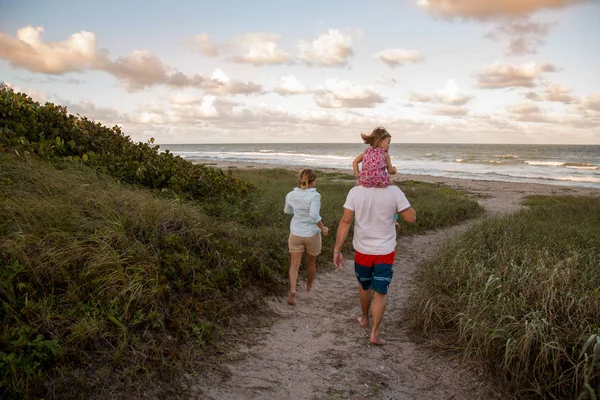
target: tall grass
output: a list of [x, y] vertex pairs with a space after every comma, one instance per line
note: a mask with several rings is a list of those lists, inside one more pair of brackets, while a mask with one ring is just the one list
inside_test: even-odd
[[[109, 390], [125, 393], [159, 384], [169, 388], [165, 393], [177, 393], [169, 377], [180, 372], [185, 364], [184, 356], [202, 358], [242, 314], [264, 313], [263, 296], [285, 291], [288, 264], [287, 240], [290, 216], [283, 214], [285, 194], [296, 185], [295, 173], [283, 170], [237, 171], [231, 174], [255, 183], [261, 193], [245, 202], [202, 202], [162, 197], [155, 192], [123, 184], [79, 162], [42, 162], [33, 157], [19, 158], [0, 152], [0, 397], [21, 398], [106, 397]], [[319, 259], [319, 268], [329, 266], [337, 226], [346, 194], [353, 182], [339, 182], [320, 172], [317, 186], [322, 196], [322, 215], [332, 234], [324, 240], [324, 252]], [[416, 188], [411, 199], [416, 209], [439, 217], [433, 201], [421, 197], [437, 196], [442, 209], [455, 214], [462, 206], [449, 210], [444, 204], [460, 195], [429, 187], [425, 191]], [[419, 220], [424, 230], [435, 226], [436, 220], [426, 217]], [[473, 201], [467, 200], [464, 206], [473, 211]], [[478, 214], [460, 211], [463, 218]]]
[[533, 197], [526, 203], [529, 208], [509, 216], [486, 220], [442, 248], [436, 258], [424, 266], [416, 280], [417, 308], [413, 325], [441, 345], [462, 349], [465, 354], [483, 359], [521, 395], [533, 394], [537, 397], [550, 398], [595, 399], [600, 393], [600, 198]]
[[235, 315], [241, 311], [250, 312], [261, 304], [260, 296], [278, 291], [278, 279], [286, 268], [282, 239], [267, 229], [258, 231], [235, 223], [208, 217], [194, 204], [156, 198], [150, 191], [124, 186], [80, 164], [70, 163], [56, 167], [31, 160], [24, 162], [0, 153], [0, 390], [10, 397], [27, 397], [51, 392], [79, 394], [92, 390], [94, 384], [109, 385], [108, 377], [101, 383], [94, 383], [98, 376], [80, 378], [81, 370], [110, 366], [122, 375], [116, 379], [130, 384], [176, 365], [181, 345], [195, 343], [200, 347], [218, 338], [220, 330], [228, 327]]

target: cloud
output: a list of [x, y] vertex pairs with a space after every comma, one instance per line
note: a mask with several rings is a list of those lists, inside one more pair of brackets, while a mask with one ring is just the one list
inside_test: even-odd
[[387, 78], [385, 76], [381, 75], [376, 78], [376, 82], [383, 85], [388, 86], [395, 86], [398, 84], [398, 80], [397, 79], [393, 77]]
[[512, 56], [519, 56], [538, 53], [538, 48], [542, 46], [545, 42], [545, 38], [554, 23], [532, 21], [527, 17], [513, 19], [509, 19], [499, 23], [495, 26], [493, 31], [483, 37], [495, 41], [508, 40], [507, 49], [507, 55]]
[[598, 93], [582, 97], [576, 108], [575, 112], [583, 116], [583, 117], [595, 119], [596, 122], [600, 122], [600, 91]]
[[522, 94], [524, 97], [530, 100], [535, 101], [541, 101], [542, 99], [539, 94], [536, 93], [532, 91], [528, 91], [530, 92], [522, 93]]
[[387, 49], [375, 54], [375, 58], [376, 58], [393, 68], [410, 62], [415, 63], [423, 61], [423, 57], [421, 53], [417, 51], [413, 50], [397, 49]]
[[288, 95], [303, 94], [307, 92], [306, 86], [299, 81], [294, 75], [289, 75], [291, 76], [286, 76], [282, 77], [278, 85], [275, 89], [275, 93], [276, 92], [281, 95]]
[[409, 97], [409, 101], [420, 102], [431, 102], [433, 99], [433, 97], [429, 95], [415, 92], [412, 92]]
[[239, 36], [233, 41], [232, 46], [237, 52], [243, 53], [243, 55], [235, 55], [228, 58], [228, 61], [239, 63], [247, 63], [255, 66], [284, 64], [290, 62], [292, 57], [287, 53], [277, 47], [280, 39], [278, 35], [263, 33], [253, 33]]
[[409, 101], [428, 103], [435, 103], [447, 106], [463, 106], [473, 99], [473, 96], [460, 91], [457, 84], [453, 79], [447, 80], [444, 88], [437, 91], [435, 95], [432, 95], [414, 92], [413, 91], [409, 97]]
[[599, 93], [587, 96], [584, 96], [581, 101], [580, 106], [583, 109], [587, 110], [598, 111], [600, 112], [600, 91]]
[[246, 83], [239, 81], [230, 79], [221, 69], [215, 69], [212, 74], [210, 80], [208, 80], [202, 85], [202, 89], [211, 94], [217, 95], [238, 94], [254, 94], [261, 93], [263, 90], [261, 85], [251, 82]]
[[537, 84], [536, 79], [544, 72], [553, 72], [557, 70], [552, 64], [544, 63], [537, 65], [532, 63], [521, 66], [516, 66], [509, 64], [497, 64], [486, 67], [481, 72], [477, 74], [477, 80], [476, 87], [484, 89], [493, 89], [515, 87], [535, 87]]
[[353, 45], [351, 37], [342, 35], [337, 29], [330, 29], [327, 34], [323, 34], [311, 42], [307, 42], [303, 40], [299, 41], [298, 45], [299, 51], [298, 58], [306, 64], [310, 66], [325, 66], [342, 67], [347, 65], [349, 57], [353, 54]]
[[553, 122], [551, 118], [547, 115], [539, 108], [538, 104], [531, 102], [522, 103], [506, 106], [506, 108], [510, 114], [510, 118], [515, 121], [524, 122], [547, 123]]
[[443, 116], [447, 116], [455, 118], [461, 118], [468, 114], [469, 110], [467, 107], [449, 106], [437, 106], [432, 108], [430, 112], [433, 115]]
[[577, 101], [577, 97], [571, 95], [571, 90], [567, 88], [561, 84], [552, 84], [551, 86], [547, 87], [544, 93], [543, 99], [547, 101], [556, 102], [561, 102], [567, 104], [569, 104]]
[[219, 52], [219, 48], [212, 41], [210, 35], [206, 34], [198, 34], [192, 37], [184, 39], [183, 42], [194, 51], [198, 51], [204, 56], [213, 58], [218, 56]]
[[182, 89], [188, 87], [202, 89], [214, 94], [250, 94], [262, 92], [262, 86], [251, 82], [246, 83], [232, 80], [226, 83], [217, 80], [209, 79], [199, 74], [187, 75], [164, 64], [154, 53], [144, 50], [135, 50], [128, 55], [114, 61], [109, 58], [108, 52], [97, 50], [96, 40], [93, 33], [83, 31], [72, 35], [65, 42], [45, 43], [40, 38], [45, 29], [28, 26], [17, 30], [17, 37], [12, 37], [0, 32], [0, 58], [5, 58], [15, 67], [47, 74], [63, 74], [69, 72], [83, 72], [87, 70], [96, 70], [103, 71], [117, 78], [127, 91], [137, 91], [160, 85]]
[[506, 106], [507, 110], [512, 113], [515, 114], [535, 114], [541, 112], [540, 108], [539, 107], [536, 103], [529, 102], [527, 103], [522, 103]]
[[63, 74], [69, 72], [81, 72], [93, 66], [97, 58], [96, 39], [94, 33], [83, 31], [73, 34], [66, 40], [61, 42], [43, 43], [41, 36], [44, 32], [44, 27], [34, 27], [29, 25], [18, 30], [15, 38], [0, 31], [0, 58], [7, 60], [13, 67], [26, 69], [35, 72], [49, 74]]
[[370, 86], [359, 86], [353, 85], [349, 82], [345, 81], [339, 81], [336, 79], [330, 79], [325, 82], [325, 86], [318, 89], [315, 93], [315, 101], [318, 106], [325, 108], [370, 108], [374, 107], [385, 100]]
[[574, 4], [595, 1], [593, 0], [495, 0], [491, 1], [469, 0], [418, 0], [418, 5], [432, 15], [445, 18], [457, 18], [485, 20], [499, 17], [512, 16], [519, 16], [529, 14], [538, 10], [547, 9], [556, 9], [569, 6]]
[[120, 113], [117, 109], [110, 107], [97, 107], [94, 103], [89, 100], [82, 100], [76, 103], [73, 103], [64, 99], [58, 99], [59, 103], [67, 107], [69, 113], [76, 115], [77, 114], [83, 117], [87, 117], [89, 119], [111, 125], [118, 123], [131, 122], [131, 119], [125, 114]]

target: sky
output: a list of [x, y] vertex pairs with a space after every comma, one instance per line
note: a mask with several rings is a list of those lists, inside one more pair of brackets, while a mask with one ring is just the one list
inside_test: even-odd
[[154, 139], [156, 143], [278, 143], [361, 142], [360, 135], [383, 125], [397, 143], [493, 143], [600, 144], [600, 0], [310, 0], [198, 1], [0, 0], [0, 80], [42, 104], [48, 101], [66, 106], [68, 111], [110, 126], [117, 125], [136, 142]]

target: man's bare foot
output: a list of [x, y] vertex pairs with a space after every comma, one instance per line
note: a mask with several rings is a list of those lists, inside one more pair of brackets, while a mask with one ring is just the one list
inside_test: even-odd
[[289, 296], [287, 301], [289, 305], [294, 305], [296, 304], [295, 297], [296, 293], [295, 292], [291, 292]]
[[308, 292], [310, 292], [312, 288], [313, 284], [312, 283], [308, 284], [310, 283], [307, 283], [306, 290]]
[[373, 335], [373, 333], [370, 338], [370, 343], [374, 345], [384, 345], [386, 342], [382, 339], [380, 339], [377, 335]]
[[364, 318], [361, 316], [362, 317], [358, 317], [358, 319], [357, 319], [361, 327], [366, 327], [368, 324], [368, 318]]

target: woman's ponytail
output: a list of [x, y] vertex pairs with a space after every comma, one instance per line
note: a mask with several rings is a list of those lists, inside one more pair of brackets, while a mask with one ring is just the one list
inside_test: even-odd
[[299, 179], [298, 183], [300, 184], [300, 188], [303, 189], [307, 189], [311, 182], [312, 182], [316, 179], [316, 175], [313, 170], [309, 169], [303, 169], [299, 174]]

